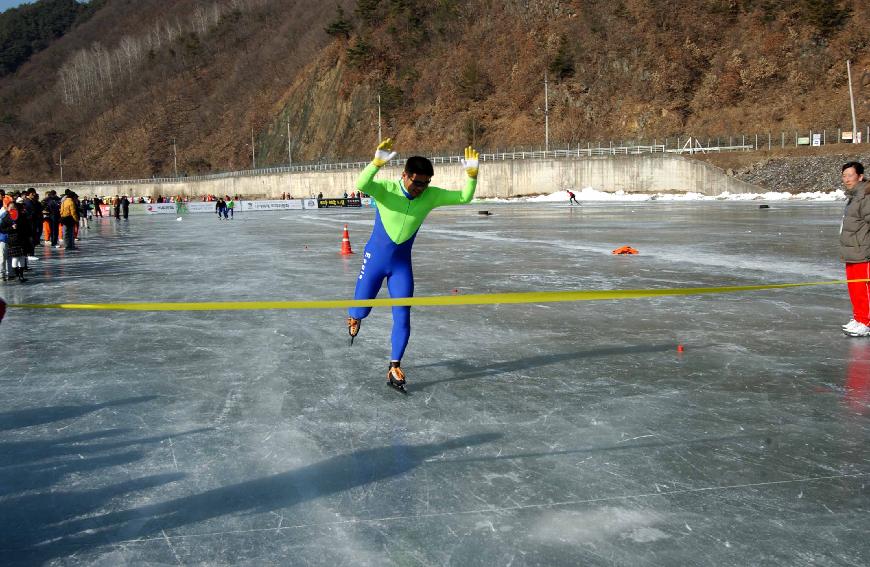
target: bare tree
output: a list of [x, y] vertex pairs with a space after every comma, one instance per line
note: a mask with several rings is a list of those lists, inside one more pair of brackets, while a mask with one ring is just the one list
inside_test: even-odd
[[97, 100], [102, 100], [106, 93], [113, 97], [116, 89], [123, 83], [133, 81], [137, 67], [141, 65], [146, 53], [159, 51], [164, 46], [171, 43], [185, 33], [192, 33], [201, 36], [217, 25], [224, 14], [233, 10], [247, 11], [267, 4], [270, 0], [227, 0], [223, 2], [214, 2], [208, 9], [198, 4], [186, 19], [158, 20], [143, 36], [137, 37], [129, 35], [123, 37], [115, 48], [110, 50], [97, 42], [88, 49], [78, 51], [62, 65], [58, 73], [58, 87], [63, 103], [68, 106], [86, 106]]

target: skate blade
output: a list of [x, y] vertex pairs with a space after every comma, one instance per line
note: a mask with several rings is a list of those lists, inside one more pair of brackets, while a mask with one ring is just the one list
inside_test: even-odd
[[387, 382], [387, 385], [403, 394], [407, 395], [407, 391], [405, 389], [405, 384], [392, 380], [391, 380]]
[[354, 339], [355, 338], [354, 336], [350, 336], [348, 340], [348, 345], [349, 347], [353, 345]]

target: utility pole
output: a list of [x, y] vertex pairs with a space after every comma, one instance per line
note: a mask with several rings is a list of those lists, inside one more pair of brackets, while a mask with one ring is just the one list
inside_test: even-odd
[[173, 146], [174, 162], [174, 175], [177, 179], [178, 176], [177, 163], [177, 148], [176, 141], [175, 137], [173, 137], [172, 142]]
[[55, 164], [60, 166], [60, 182], [63, 183], [63, 168], [62, 149], [59, 153], [59, 162]]
[[848, 80], [850, 99], [852, 122], [852, 143], [855, 144], [857, 137], [857, 133], [856, 118], [854, 100], [852, 88], [851, 72], [850, 67], [850, 60], [847, 60], [847, 68]]
[[293, 155], [290, 151], [290, 120], [288, 117], [287, 122], [287, 162], [291, 165], [293, 165]]
[[545, 102], [545, 151], [549, 151], [549, 120], [548, 97], [548, 84], [546, 70], [544, 76]]
[[254, 138], [254, 129], [252, 126], [251, 131], [251, 137], [252, 159], [252, 169], [256, 169], [255, 153]]
[[379, 144], [382, 140], [381, 117], [381, 96], [379, 92], [377, 97], [378, 103], [378, 138], [377, 143]]

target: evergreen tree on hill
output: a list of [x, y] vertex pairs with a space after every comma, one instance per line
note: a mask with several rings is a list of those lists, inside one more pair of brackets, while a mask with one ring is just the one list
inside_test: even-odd
[[105, 0], [94, 1], [86, 4], [73, 0], [40, 0], [32, 4], [27, 4], [0, 13], [0, 78], [13, 73], [34, 54], [44, 49], [55, 40], [63, 35], [78, 23], [92, 14], [103, 4]]

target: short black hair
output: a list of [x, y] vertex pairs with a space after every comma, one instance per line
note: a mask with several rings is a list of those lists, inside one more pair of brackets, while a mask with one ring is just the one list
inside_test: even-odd
[[847, 169], [854, 168], [857, 175], [862, 175], [864, 172], [864, 167], [862, 163], [854, 161], [852, 161], [844, 164], [841, 169], [841, 172], [843, 172]]
[[407, 159], [404, 170], [409, 175], [415, 174], [426, 175], [430, 177], [434, 176], [434, 170], [432, 162], [427, 158], [420, 156], [412, 156]]

